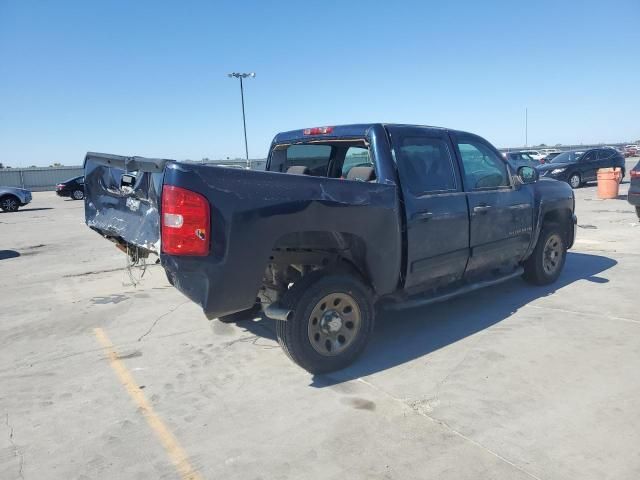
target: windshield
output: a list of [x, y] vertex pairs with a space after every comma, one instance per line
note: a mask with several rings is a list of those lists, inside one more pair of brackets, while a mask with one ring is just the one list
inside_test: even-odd
[[558, 155], [548, 163], [573, 163], [577, 161], [581, 154], [578, 152], [574, 152], [564, 152]]
[[75, 177], [68, 179], [61, 183], [67, 183], [75, 181], [79, 181], [83, 180], [83, 176], [78, 176], [80, 177]]

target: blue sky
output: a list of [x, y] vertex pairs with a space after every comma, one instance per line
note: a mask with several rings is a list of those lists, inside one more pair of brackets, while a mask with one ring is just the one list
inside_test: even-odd
[[290, 2], [214, 1], [64, 1], [0, 0], [0, 162], [10, 165], [80, 164], [87, 150], [182, 159], [218, 158], [244, 156], [238, 81], [225, 77], [229, 71], [256, 71], [257, 78], [247, 81], [245, 93], [250, 157], [264, 157], [275, 132], [313, 126], [376, 121], [428, 124], [474, 131], [500, 147], [524, 144], [524, 108], [529, 108], [529, 144], [581, 143], [626, 141], [640, 139], [640, 0], [506, 2], [352, 1]]

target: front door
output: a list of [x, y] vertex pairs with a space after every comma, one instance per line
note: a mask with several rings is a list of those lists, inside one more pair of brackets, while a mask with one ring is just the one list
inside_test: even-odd
[[388, 127], [391, 137], [403, 192], [407, 231], [407, 258], [405, 286], [409, 293], [452, 283], [462, 278], [469, 255], [469, 216], [466, 198], [455, 159], [453, 147], [447, 134], [441, 130], [424, 127], [409, 127], [392, 126]]
[[463, 181], [470, 211], [470, 242], [471, 252], [465, 276], [471, 278], [504, 266], [514, 266], [521, 261], [531, 241], [533, 222], [533, 193], [529, 186], [517, 186], [513, 184], [505, 161], [497, 150], [482, 138], [469, 134], [452, 134], [463, 170]]

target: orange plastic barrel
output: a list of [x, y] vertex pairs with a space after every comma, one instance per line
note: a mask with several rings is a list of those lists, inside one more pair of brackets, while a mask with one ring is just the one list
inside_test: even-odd
[[[618, 197], [619, 183], [621, 179], [621, 173], [619, 169], [607, 168], [598, 169], [597, 175], [598, 189], [598, 197], [602, 199], [612, 199]], [[618, 172], [614, 171], [618, 169]]]

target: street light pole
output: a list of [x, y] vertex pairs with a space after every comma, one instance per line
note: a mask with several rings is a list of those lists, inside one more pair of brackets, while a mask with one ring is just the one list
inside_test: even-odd
[[525, 108], [525, 147], [529, 146], [528, 145], [528, 108]]
[[250, 164], [248, 152], [248, 148], [246, 128], [245, 108], [244, 104], [243, 81], [244, 78], [255, 78], [255, 73], [240, 73], [235, 72], [227, 74], [229, 78], [239, 78], [240, 82], [241, 100], [242, 107], [243, 125], [244, 132], [245, 152], [246, 160], [248, 169], [250, 168]]

